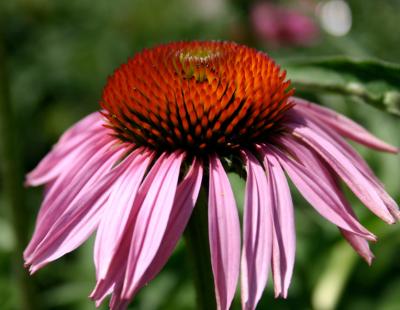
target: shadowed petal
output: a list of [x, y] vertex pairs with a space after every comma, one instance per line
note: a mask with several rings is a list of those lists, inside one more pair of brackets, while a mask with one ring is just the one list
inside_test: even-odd
[[231, 303], [234, 296], [239, 275], [240, 261], [240, 225], [236, 205], [231, 187], [228, 178], [218, 157], [214, 155], [210, 157], [209, 178], [209, 195], [208, 208], [209, 238], [212, 268], [214, 276], [215, 291], [217, 300], [217, 307], [221, 310], [229, 309]]
[[[46, 216], [48, 222], [42, 222], [35, 233], [38, 237], [34, 236], [32, 240], [34, 246], [30, 245], [25, 252], [24, 255], [27, 265], [31, 265], [30, 272], [34, 272], [40, 267], [74, 249], [87, 239], [99, 223], [103, 205], [108, 197], [111, 185], [121, 173], [124, 165], [122, 164], [109, 172], [110, 167], [118, 160], [125, 150], [122, 149], [115, 151], [106, 152], [96, 160], [93, 161], [81, 174], [88, 174], [88, 181], [82, 188], [67, 207], [61, 212], [56, 212]], [[99, 180], [93, 186], [90, 184], [92, 179]]]
[[319, 177], [320, 173], [315, 172], [316, 166], [312, 171], [299, 164], [284, 154], [278, 149], [270, 145], [269, 149], [279, 160], [281, 164], [289, 175], [291, 179], [300, 192], [309, 203], [325, 218], [336, 225], [344, 229], [371, 240], [375, 240], [374, 236], [347, 212], [338, 196], [340, 192], [325, 182], [323, 178]]
[[364, 238], [351, 232], [341, 229], [340, 228], [341, 233], [357, 253], [362, 257], [363, 257], [368, 264], [371, 265], [374, 258], [374, 256], [369, 247], [368, 241]]
[[[163, 239], [161, 242], [159, 250], [149, 268], [146, 272], [141, 281], [144, 284], [153, 279], [160, 271], [164, 266], [175, 248], [189, 220], [198, 197], [202, 180], [203, 172], [203, 168], [201, 162], [195, 159], [189, 171], [177, 188], [172, 210]], [[138, 287], [139, 290], [142, 287]]]
[[[338, 184], [337, 176], [333, 174], [321, 160], [319, 156], [311, 149], [308, 148], [298, 141], [284, 137], [280, 137], [279, 142], [286, 147], [287, 147], [290, 152], [295, 155], [298, 159], [308, 170], [313, 172], [316, 176], [332, 188], [341, 202], [341, 205], [348, 214], [349, 216], [353, 217], [355, 221], [358, 221], [357, 217], [341, 191]], [[373, 257], [374, 257], [369, 248], [368, 241], [364, 238], [352, 232], [339, 228], [340, 231], [353, 248], [366, 260], [368, 264], [371, 264]], [[376, 242], [376, 236], [369, 232], [369, 235], [373, 237]]]
[[268, 196], [270, 207], [273, 212], [273, 230], [272, 263], [272, 268], [274, 283], [275, 297], [281, 296], [286, 298], [292, 275], [294, 266], [296, 242], [295, 241], [295, 225], [292, 201], [289, 187], [286, 178], [277, 158], [264, 148], [259, 149], [264, 157], [264, 163], [268, 176]]
[[147, 152], [143, 152], [139, 149], [134, 152], [132, 161], [120, 177], [116, 180], [111, 189], [111, 193], [106, 205], [97, 231], [95, 245], [94, 256], [97, 274], [97, 279], [104, 278], [110, 262], [123, 232], [135, 198], [138, 190], [150, 162], [154, 154]]
[[322, 123], [318, 124], [304, 116], [300, 121], [297, 115], [302, 115], [296, 111], [292, 114], [297, 120], [301, 126], [308, 127], [332, 144], [339, 151], [350, 160], [350, 161], [373, 186], [386, 207], [395, 220], [400, 220], [400, 211], [396, 203], [385, 190], [383, 185], [375, 175], [363, 158], [342, 138], [333, 130], [329, 128]]
[[[97, 160], [105, 152], [110, 150], [114, 144], [109, 137], [91, 137], [83, 143], [85, 149], [78, 149], [79, 153], [76, 153], [66, 162], [67, 166], [58, 176], [49, 183], [46, 183], [44, 199], [37, 218], [37, 226], [46, 221], [49, 222], [48, 214], [61, 213], [69, 204], [85, 183], [91, 176], [86, 169], [92, 162]], [[111, 163], [110, 170], [113, 164]]]
[[133, 233], [131, 237], [131, 244], [122, 292], [122, 296], [127, 299], [131, 298], [138, 285], [140, 280], [154, 258], [164, 235], [171, 212], [175, 195], [183, 154], [173, 153], [163, 161], [158, 172], [149, 189], [144, 192], [146, 195], [142, 202], [139, 196], [135, 204], [141, 205], [138, 212]]
[[68, 208], [77, 196], [83, 191], [91, 191], [91, 184], [105, 173], [110, 170], [121, 154], [123, 148], [110, 149], [112, 142], [103, 146], [97, 153], [93, 154], [89, 153], [85, 158], [86, 162], [79, 161], [68, 171], [67, 171], [49, 188], [46, 196], [38, 216], [34, 233], [31, 241], [24, 252], [25, 260], [34, 252], [39, 244], [48, 234], [50, 229], [59, 218]]
[[271, 207], [268, 203], [268, 197], [266, 192], [268, 188], [266, 175], [263, 168], [254, 155], [247, 151], [245, 152], [247, 175], [244, 209], [243, 230], [243, 245], [241, 265], [241, 282], [242, 304], [242, 309], [255, 309], [266, 285], [271, 260], [272, 238], [272, 212]]
[[[24, 253], [26, 259], [43, 239], [58, 218], [70, 205], [73, 200], [84, 187], [90, 189], [90, 183], [86, 184], [87, 181], [92, 180], [92, 182], [103, 175], [96, 173], [98, 167], [103, 167], [103, 173], [111, 169], [113, 165], [117, 160], [119, 155], [113, 155], [121, 148], [110, 149], [113, 143], [108, 142], [100, 148], [86, 153], [82, 158], [77, 158], [75, 162], [70, 169], [63, 172], [61, 176], [47, 189], [45, 198], [39, 212], [33, 237]], [[101, 138], [100, 143], [107, 142]]]
[[300, 113], [297, 109], [289, 112], [293, 118], [297, 118], [295, 127], [300, 127], [304, 126], [309, 128], [323, 137], [329, 141], [341, 152], [351, 160], [353, 165], [363, 174], [368, 178], [372, 180], [377, 183], [381, 182], [375, 177], [374, 173], [370, 168], [364, 159], [357, 153], [353, 147], [349, 144], [336, 132], [329, 127], [322, 123], [316, 123], [313, 118], [310, 118], [303, 113]]
[[[163, 239], [161, 242], [160, 247], [152, 262], [140, 281], [140, 282], [133, 294], [134, 296], [142, 286], [152, 280], [160, 271], [164, 266], [172, 253], [178, 242], [189, 220], [197, 199], [201, 184], [203, 172], [202, 164], [199, 160], [195, 160], [192, 165], [188, 173], [179, 185], [178, 185], [172, 210]], [[128, 300], [122, 300], [120, 295], [114, 289], [111, 305], [115, 307], [122, 305], [127, 305]], [[109, 292], [107, 293], [96, 301], [100, 303]]]
[[347, 184], [352, 190], [367, 207], [378, 216], [387, 222], [391, 224], [395, 222], [395, 220], [382, 200], [379, 192], [379, 188], [355, 166], [350, 159], [346, 156], [328, 139], [307, 126], [297, 126], [295, 125], [290, 127], [293, 129], [293, 134], [301, 139], [313, 148], [335, 171]]
[[295, 109], [309, 116], [313, 117], [315, 121], [323, 123], [330, 127], [343, 136], [348, 138], [356, 142], [377, 150], [393, 153], [398, 153], [399, 149], [384, 142], [370, 133], [364, 128], [350, 119], [330, 109], [307, 101], [299, 98], [292, 98], [295, 104]]
[[[200, 161], [195, 160], [186, 176], [177, 188], [174, 203], [164, 236], [157, 254], [142, 278], [140, 282], [142, 286], [138, 286], [133, 295], [145, 284], [152, 280], [160, 271], [164, 266], [172, 253], [178, 242], [188, 222], [193, 209], [195, 205], [202, 181], [203, 169]], [[122, 300], [120, 294], [114, 290], [112, 299], [110, 305], [112, 309], [121, 309], [117, 307], [126, 307], [128, 300]]]
[[164, 235], [175, 195], [177, 182], [181, 163], [183, 155], [175, 153], [168, 155], [164, 152], [154, 165], [144, 180], [134, 201], [126, 225], [111, 261], [108, 269], [103, 279], [98, 279], [96, 287], [90, 297], [96, 300], [101, 300], [110, 290], [115, 285], [121, 288], [121, 293], [117, 300], [130, 300], [137, 287], [143, 284], [140, 280], [154, 258]]

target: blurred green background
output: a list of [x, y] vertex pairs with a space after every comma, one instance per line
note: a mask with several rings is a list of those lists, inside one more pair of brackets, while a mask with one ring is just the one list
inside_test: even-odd
[[[347, 1], [349, 12], [334, 6], [334, 20], [347, 24], [347, 28], [338, 33], [324, 16], [322, 7], [329, 1], [263, 1], [294, 10], [310, 19], [313, 36], [302, 42], [301, 24], [290, 31], [300, 31], [300, 42], [288, 39], [288, 30], [272, 39], [265, 38], [256, 27], [253, 16], [259, 2], [240, 0], [132, 0], [98, 1], [80, 0], [12, 0], [0, 2], [0, 45], [4, 52], [1, 68], [7, 75], [3, 86], [9, 84], [10, 99], [15, 118], [13, 123], [18, 132], [18, 143], [22, 156], [23, 172], [31, 170], [48, 151], [65, 129], [90, 112], [96, 110], [106, 78], [118, 66], [143, 48], [176, 40], [212, 39], [231, 40], [252, 46], [267, 52], [279, 63], [298, 57], [309, 58], [327, 55], [343, 55], [378, 58], [400, 63], [400, 39], [398, 21], [400, 14], [400, 0], [375, 1], [355, 0]], [[363, 223], [378, 236], [379, 242], [371, 246], [377, 258], [371, 268], [344, 243], [338, 230], [321, 218], [293, 191], [296, 206], [297, 256], [292, 284], [287, 300], [273, 298], [271, 281], [257, 309], [372, 309], [395, 310], [400, 308], [400, 230], [398, 225], [388, 226], [376, 219], [348, 192], [348, 196]], [[94, 309], [94, 305], [87, 297], [95, 283], [92, 254], [93, 239], [80, 248], [45, 268], [29, 279], [34, 286], [36, 299], [35, 309]], [[182, 243], [159, 276], [139, 293], [132, 303], [129, 309], [195, 309], [195, 295], [189, 258]], [[395, 145], [400, 146], [400, 130], [399, 119], [341, 96], [309, 93], [298, 94], [335, 108], [358, 121], [378, 136]], [[13, 262], [12, 254], [17, 244], [2, 190], [0, 196], [0, 310], [21, 309], [21, 300], [15, 275], [18, 268]], [[400, 201], [400, 161], [398, 156], [377, 153], [358, 147], [396, 201]], [[19, 216], [29, 238], [42, 197], [42, 189], [25, 189], [26, 201]], [[244, 183], [232, 176], [238, 200], [242, 199]], [[275, 22], [284, 24], [291, 21], [283, 18]], [[240, 309], [238, 297], [232, 309]]]

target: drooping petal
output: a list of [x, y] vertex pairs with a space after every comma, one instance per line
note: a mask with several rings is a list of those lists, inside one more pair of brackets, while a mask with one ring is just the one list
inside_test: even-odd
[[340, 193], [325, 182], [323, 178], [319, 177], [320, 173], [312, 171], [297, 163], [274, 146], [270, 146], [269, 149], [277, 158], [288, 174], [295, 185], [306, 200], [324, 217], [339, 227], [358, 235], [371, 240], [375, 240], [374, 236], [347, 212], [345, 207], [339, 197]]
[[266, 192], [268, 188], [266, 175], [263, 168], [254, 155], [245, 150], [247, 177], [245, 195], [243, 229], [243, 244], [241, 266], [241, 282], [242, 304], [242, 309], [255, 309], [258, 302], [261, 297], [267, 282], [268, 274], [271, 260], [272, 244], [272, 212], [271, 207], [268, 203], [268, 197]]
[[[323, 123], [308, 118], [297, 111], [291, 111], [292, 116], [296, 117], [299, 124], [310, 128], [322, 137], [332, 143], [334, 147], [350, 160], [352, 164], [356, 167], [375, 188], [380, 197], [395, 220], [400, 220], [400, 211], [396, 203], [385, 190], [383, 185], [375, 175], [363, 158], [342, 138], [332, 129], [328, 127]], [[300, 115], [301, 121], [299, 118]]]
[[321, 122], [332, 128], [343, 136], [368, 147], [378, 150], [393, 153], [398, 153], [399, 149], [386, 143], [373, 135], [360, 125], [348, 118], [330, 109], [307, 101], [299, 98], [292, 98], [295, 104], [295, 108], [300, 112], [312, 117], [317, 121]]
[[261, 153], [264, 157], [264, 166], [267, 170], [268, 190], [268, 202], [273, 212], [273, 235], [272, 258], [272, 270], [274, 283], [275, 297], [281, 296], [286, 298], [292, 275], [294, 266], [296, 242], [295, 241], [295, 228], [294, 213], [290, 191], [285, 175], [276, 157], [264, 148], [260, 148]]
[[201, 185], [203, 173], [203, 168], [201, 163], [199, 160], [195, 159], [189, 171], [177, 188], [172, 210], [169, 219], [165, 233], [159, 249], [153, 261], [140, 282], [146, 283], [153, 279], [160, 271], [166, 263], [176, 246], [189, 220], [197, 200]]
[[231, 303], [234, 296], [239, 275], [240, 261], [240, 227], [238, 214], [232, 190], [228, 178], [218, 157], [214, 155], [210, 157], [209, 174], [209, 193], [208, 210], [209, 238], [212, 268], [214, 276], [215, 291], [217, 300], [217, 306], [219, 310], [229, 309]]
[[121, 295], [117, 295], [113, 294], [113, 295], [110, 302], [110, 310], [126, 310], [128, 306], [130, 301], [125, 299], [123, 299], [122, 300]]
[[[168, 222], [164, 236], [157, 253], [149, 267], [143, 276], [140, 282], [144, 284], [152, 280], [160, 271], [166, 263], [172, 253], [178, 242], [188, 222], [193, 209], [195, 205], [200, 188], [202, 179], [203, 169], [200, 161], [195, 159], [188, 173], [177, 188], [172, 210]], [[126, 306], [126, 300], [122, 301], [120, 294], [114, 290], [113, 292], [112, 307], [116, 307], [121, 304]], [[138, 287], [134, 294], [141, 288], [142, 287]], [[101, 301], [104, 296], [98, 300]]]
[[381, 198], [379, 187], [361, 172], [353, 163], [350, 158], [344, 155], [330, 140], [314, 130], [304, 125], [288, 125], [293, 129], [293, 134], [301, 139], [315, 150], [335, 171], [347, 184], [365, 205], [375, 214], [387, 222], [391, 224], [396, 221]]
[[103, 139], [99, 140], [101, 144], [106, 143], [101, 148], [96, 147], [95, 149], [85, 153], [84, 157], [77, 159], [71, 168], [63, 173], [61, 177], [54, 182], [48, 190], [38, 215], [35, 230], [32, 239], [24, 253], [24, 257], [27, 259], [37, 247], [39, 243], [43, 241], [44, 237], [48, 234], [49, 230], [55, 222], [64, 212], [70, 205], [73, 200], [85, 187], [89, 190], [91, 185], [86, 183], [91, 179], [95, 180], [102, 175], [97, 171], [101, 166], [103, 173], [110, 170], [120, 155], [121, 148], [110, 149], [112, 142], [107, 143]]
[[[296, 138], [289, 136], [281, 136], [276, 139], [276, 142], [281, 146], [288, 150], [289, 153], [299, 162], [307, 168], [313, 171], [313, 173], [319, 175], [319, 177], [324, 179], [324, 181], [332, 187], [338, 188], [337, 180], [333, 176], [332, 170], [320, 156], [311, 148], [302, 143], [302, 141]], [[338, 195], [341, 197], [343, 195]]]
[[76, 124], [71, 129], [67, 130], [50, 152], [44, 157], [34, 170], [27, 174], [26, 179], [26, 184], [30, 186], [37, 186], [49, 182], [55, 178], [66, 169], [69, 169], [81, 152], [89, 151], [94, 148], [93, 142], [109, 134], [109, 130], [101, 126], [100, 114], [97, 112], [90, 115]]
[[[143, 275], [146, 271], [156, 255], [167, 227], [174, 200], [183, 154], [173, 153], [163, 161], [157, 174], [148, 190], [142, 191], [142, 195], [146, 194], [143, 200], [138, 199], [135, 204], [140, 202], [140, 208], [138, 212], [133, 233], [131, 237], [131, 244], [122, 292], [122, 296], [126, 299], [130, 299], [138, 286], [143, 285], [140, 281]], [[145, 182], [142, 187], [146, 188]]]
[[373, 258], [374, 260], [374, 256], [369, 247], [368, 241], [364, 238], [351, 232], [341, 229], [340, 230], [341, 232], [344, 237], [358, 254], [365, 259], [365, 260], [370, 266], [372, 263]]
[[[43, 202], [37, 217], [37, 225], [40, 225], [44, 221], [49, 221], [47, 214], [56, 212], [60, 213], [65, 209], [90, 176], [89, 174], [85, 172], [87, 166], [92, 162], [97, 160], [99, 156], [104, 156], [104, 153], [112, 148], [114, 144], [112, 140], [108, 137], [98, 137], [94, 136], [89, 138], [83, 144], [83, 149], [78, 149], [79, 153], [73, 152], [74, 154], [65, 162], [61, 165], [66, 165], [56, 178], [49, 183], [46, 183], [46, 188]], [[83, 178], [79, 176], [85, 171]], [[111, 169], [113, 163], [111, 163], [110, 168]]]
[[[345, 210], [355, 221], [358, 221], [357, 217], [349, 204], [340, 189], [335, 175], [326, 167], [318, 156], [313, 150], [306, 147], [298, 141], [286, 137], [282, 137], [277, 140], [297, 157], [300, 162], [305, 166], [305, 168], [317, 175], [319, 179], [328, 184], [333, 189]], [[364, 238], [352, 232], [339, 228], [342, 234], [354, 249], [366, 260], [368, 264], [372, 264], [373, 255], [369, 248], [368, 241]], [[369, 235], [373, 237], [376, 242], [376, 236], [369, 232]]]
[[169, 155], [163, 153], [149, 172], [142, 184], [134, 201], [124, 230], [118, 244], [107, 271], [103, 279], [98, 279], [96, 287], [90, 297], [95, 300], [102, 300], [113, 287], [121, 287], [121, 293], [117, 300], [122, 301], [131, 299], [136, 289], [142, 285], [141, 280], [144, 274], [153, 260], [159, 248], [166, 229], [167, 223], [171, 213], [172, 204], [175, 196], [177, 182], [183, 155], [176, 153]]
[[[168, 222], [164, 236], [157, 253], [140, 281], [141, 285], [138, 285], [132, 296], [140, 289], [142, 284], [145, 284], [152, 280], [160, 271], [166, 263], [177, 244], [188, 222], [193, 209], [195, 205], [202, 181], [203, 169], [201, 162], [195, 159], [188, 173], [177, 188], [172, 210]], [[118, 309], [120, 305], [126, 306], [128, 300], [123, 300], [121, 297], [121, 292], [118, 293], [114, 288], [110, 307]], [[92, 298], [96, 297], [98, 298], [96, 302], [99, 305], [106, 295], [112, 292], [103, 290], [103, 296], [93, 293]]]
[[137, 150], [135, 156], [132, 161], [123, 173], [115, 182], [112, 187], [110, 196], [105, 206], [102, 217], [97, 231], [95, 243], [94, 256], [97, 274], [97, 279], [104, 278], [110, 262], [118, 244], [125, 227], [140, 185], [150, 162], [154, 154], [147, 152], [141, 152], [141, 150]]
[[[51, 261], [71, 251], [84, 242], [97, 226], [99, 222], [103, 206], [110, 192], [111, 185], [121, 174], [126, 164], [132, 158], [129, 157], [119, 165], [110, 171], [110, 167], [118, 160], [125, 150], [123, 148], [116, 151], [105, 152], [98, 160], [93, 161], [86, 171], [81, 171], [88, 174], [89, 179], [65, 210], [62, 212], [49, 215], [49, 222], [46, 222], [46, 226], [39, 227], [38, 233], [40, 237], [35, 239], [36, 245], [24, 253], [26, 263], [31, 266], [31, 272], [34, 272], [41, 267]], [[98, 181], [94, 184], [90, 184], [93, 179]]]
[[292, 118], [296, 119], [295, 123], [296, 123], [295, 127], [302, 126], [308, 127], [329, 141], [341, 152], [351, 160], [354, 166], [363, 174], [368, 178], [375, 181], [379, 183], [373, 172], [368, 165], [364, 159], [355, 151], [353, 147], [349, 144], [336, 132], [327, 126], [323, 123], [319, 123], [315, 122], [313, 118], [311, 118], [303, 113], [301, 113], [297, 110], [293, 110], [289, 113]]

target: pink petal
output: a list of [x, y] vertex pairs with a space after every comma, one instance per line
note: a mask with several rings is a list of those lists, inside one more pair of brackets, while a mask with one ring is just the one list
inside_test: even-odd
[[[98, 167], [103, 167], [104, 171], [110, 169], [116, 161], [120, 155], [118, 149], [110, 150], [111, 143], [102, 146], [102, 148], [97, 147], [93, 150], [86, 152], [83, 158], [78, 159], [70, 169], [64, 172], [60, 178], [55, 181], [47, 192], [37, 219], [35, 231], [31, 241], [24, 253], [26, 259], [31, 255], [38, 245], [48, 233], [50, 228], [58, 218], [64, 212], [84, 186], [88, 187], [90, 178], [94, 180], [102, 175], [97, 173]], [[102, 143], [106, 140], [98, 140]], [[97, 177], [93, 178], [94, 174]], [[103, 163], [107, 160], [106, 164]]]
[[[284, 137], [279, 138], [281, 144], [287, 147], [291, 153], [292, 153], [304, 164], [305, 168], [317, 174], [319, 178], [333, 188], [341, 202], [346, 212], [357, 221], [357, 217], [340, 190], [340, 189], [334, 175], [323, 164], [319, 158], [314, 152], [295, 140]], [[362, 237], [352, 232], [339, 228], [342, 234], [354, 249], [366, 260], [368, 264], [371, 264], [374, 257], [369, 248], [368, 241]], [[372, 234], [368, 233], [375, 239], [372, 241], [376, 241], [376, 237]]]
[[[96, 228], [100, 220], [102, 214], [102, 210], [106, 197], [101, 197], [89, 207], [90, 206], [84, 206], [87, 208], [82, 208], [78, 215], [65, 224], [65, 229], [58, 233], [58, 232], [53, 235], [47, 236], [43, 240], [37, 247], [31, 256], [26, 259], [26, 265], [30, 265], [29, 271], [32, 274], [49, 263], [74, 250], [89, 238]], [[58, 223], [54, 226], [58, 226], [62, 223]]]
[[348, 157], [343, 154], [330, 140], [308, 127], [303, 125], [288, 125], [293, 129], [293, 134], [301, 139], [313, 148], [335, 171], [347, 184], [359, 198], [369, 209], [388, 223], [394, 223], [395, 221], [392, 215], [387, 208], [384, 202], [381, 198], [379, 187], [361, 172]]
[[97, 274], [97, 279], [104, 278], [110, 262], [115, 252], [118, 243], [125, 228], [134, 200], [147, 168], [154, 155], [145, 151], [141, 153], [139, 149], [132, 161], [123, 173], [115, 182], [112, 187], [110, 196], [107, 202], [97, 231], [95, 245], [94, 255]]
[[167, 223], [171, 213], [172, 205], [175, 195], [177, 182], [181, 163], [183, 155], [175, 153], [168, 155], [164, 152], [154, 165], [144, 180], [134, 201], [128, 220], [106, 274], [104, 278], [98, 280], [95, 290], [91, 293], [91, 299], [100, 300], [113, 288], [114, 284], [118, 287], [122, 287], [121, 296], [117, 297], [121, 300], [130, 300], [137, 288], [143, 285], [140, 281], [154, 258], [159, 248], [166, 229]]
[[153, 279], [160, 271], [164, 266], [175, 248], [189, 220], [194, 207], [196, 203], [202, 180], [203, 172], [203, 168], [201, 163], [199, 160], [195, 160], [186, 176], [177, 188], [174, 203], [164, 236], [157, 254], [140, 282], [146, 283]]
[[84, 135], [86, 132], [102, 128], [103, 124], [104, 124], [103, 117], [100, 112], [93, 112], [79, 121], [71, 127], [65, 131], [65, 133], [60, 137], [59, 142], [64, 142], [73, 138], [76, 137]]
[[[82, 178], [82, 171], [100, 156], [106, 156], [103, 154], [114, 146], [114, 142], [107, 136], [105, 137], [90, 137], [94, 139], [88, 139], [89, 144], [84, 144], [84, 149], [77, 149], [81, 153], [72, 152], [74, 155], [64, 162], [65, 166], [56, 179], [46, 184], [44, 199], [37, 218], [37, 225], [46, 220], [47, 214], [54, 212], [60, 212], [68, 205], [71, 200], [81, 188], [82, 184], [85, 184], [90, 175], [84, 173]], [[113, 162], [110, 166], [111, 169]]]
[[[343, 155], [347, 156], [352, 163], [367, 179], [370, 182], [374, 185], [378, 194], [384, 203], [391, 214], [396, 220], [400, 220], [400, 211], [396, 203], [388, 194], [385, 190], [382, 183], [379, 181], [362, 157], [345, 141], [335, 132], [331, 129], [326, 126], [322, 123], [315, 122], [303, 116], [303, 121], [300, 121], [300, 124], [304, 126], [309, 127], [320, 135], [326, 139], [336, 147]], [[297, 112], [293, 113], [296, 117]]]
[[286, 178], [276, 157], [261, 147], [261, 152], [264, 157], [264, 165], [268, 174], [268, 190], [267, 194], [269, 199], [268, 203], [273, 212], [273, 230], [272, 263], [272, 268], [275, 292], [275, 297], [281, 296], [286, 298], [293, 271], [295, 256], [295, 250], [296, 246], [295, 239], [295, 226], [292, 201], [288, 184]]
[[118, 284], [114, 290], [113, 294], [110, 300], [109, 307], [110, 305], [110, 310], [126, 310], [129, 304], [129, 300], [124, 299], [123, 300], [121, 296], [122, 290], [122, 283], [120, 284]]
[[295, 109], [304, 114], [313, 117], [315, 121], [322, 122], [343, 136], [371, 148], [392, 153], [398, 153], [399, 149], [388, 144], [371, 134], [364, 128], [350, 119], [330, 109], [307, 101], [299, 98], [292, 98], [295, 104]]
[[218, 309], [229, 309], [231, 303], [234, 296], [239, 275], [240, 261], [240, 225], [236, 205], [231, 187], [228, 178], [218, 157], [214, 155], [210, 157], [209, 177], [209, 196], [208, 209], [209, 237], [212, 267], [214, 278], [216, 296]]
[[[153, 279], [160, 271], [164, 266], [177, 244], [187, 224], [197, 199], [201, 184], [203, 172], [202, 166], [200, 160], [195, 160], [186, 176], [177, 188], [173, 207], [162, 242], [154, 259], [140, 281], [143, 284], [147, 283]], [[114, 290], [112, 302], [113, 307], [117, 307], [120, 303], [124, 304], [122, 299]], [[98, 302], [99, 302], [110, 292], [108, 292], [99, 298]], [[141, 288], [139, 285], [134, 293]]]
[[[298, 162], [302, 163], [305, 167], [313, 171], [314, 173], [319, 175], [319, 177], [324, 179], [324, 181], [332, 187], [339, 189], [338, 185], [331, 169], [329, 165], [322, 159], [319, 156], [315, 151], [304, 144], [299, 140], [293, 137], [287, 136], [282, 136], [278, 138], [277, 137], [276, 142], [288, 150]], [[339, 195], [341, 197], [343, 196]]]
[[373, 258], [374, 260], [374, 256], [369, 247], [368, 241], [361, 237], [360, 236], [348, 231], [341, 229], [340, 228], [341, 233], [358, 254], [365, 259], [365, 260], [370, 266], [372, 263]]
[[319, 177], [320, 173], [316, 171], [317, 167], [312, 170], [310, 170], [296, 162], [284, 154], [278, 149], [270, 145], [269, 149], [278, 159], [281, 164], [289, 175], [291, 179], [300, 192], [309, 203], [324, 217], [336, 225], [355, 234], [371, 240], [375, 240], [374, 236], [367, 231], [352, 215], [347, 212], [345, 207], [339, 198], [340, 192], [336, 187], [331, 187], [329, 183], [325, 182], [323, 178]]
[[[94, 148], [93, 143], [103, 137], [107, 137], [111, 139], [109, 135], [109, 130], [103, 127], [99, 124], [100, 120], [98, 112], [89, 116], [75, 125], [64, 134], [53, 148], [42, 160], [34, 170], [27, 175], [26, 184], [32, 186], [40, 185], [48, 182], [53, 179], [70, 166], [81, 153]], [[96, 122], [96, 126], [90, 125], [89, 122]], [[88, 123], [89, 127], [82, 127]]]
[[139, 285], [144, 285], [140, 281], [143, 275], [156, 255], [167, 227], [168, 222], [172, 209], [183, 155], [174, 153], [164, 159], [151, 184], [147, 190], [147, 185], [144, 181], [142, 193], [147, 195], [142, 199], [138, 198], [135, 204], [140, 204], [140, 208], [138, 212], [133, 233], [131, 237], [131, 245], [127, 265], [122, 295], [126, 299], [130, 299]]
[[[52, 213], [47, 216], [48, 221], [42, 223], [37, 231], [39, 238], [32, 238], [35, 242], [35, 246], [30, 246], [24, 253], [26, 264], [31, 265], [31, 271], [34, 272], [40, 267], [74, 249], [87, 239], [99, 223], [101, 209], [109, 195], [111, 186], [115, 180], [122, 172], [126, 164], [131, 158], [129, 157], [118, 166], [107, 173], [112, 165], [117, 161], [125, 150], [105, 152], [98, 160], [94, 160], [87, 169], [82, 171], [82, 175], [86, 173], [89, 177], [88, 181], [65, 209], [61, 212], [56, 212]], [[94, 180], [99, 180], [94, 184], [89, 184]]]
[[245, 152], [247, 175], [244, 210], [243, 230], [243, 245], [241, 267], [241, 277], [242, 309], [255, 309], [258, 302], [261, 297], [267, 282], [268, 274], [271, 260], [272, 238], [273, 231], [272, 228], [272, 216], [271, 207], [268, 203], [268, 198], [266, 191], [268, 187], [265, 172], [263, 168], [254, 155], [247, 151]]
[[[310, 128], [332, 143], [337, 149], [350, 159], [355, 167], [362, 173], [372, 182], [380, 187], [382, 187], [381, 183], [376, 177], [374, 173], [370, 168], [364, 159], [357, 153], [355, 149], [342, 138], [336, 131], [329, 127], [324, 123], [316, 120], [307, 116], [303, 116], [303, 120], [300, 124]], [[302, 114], [295, 111], [291, 111], [292, 114]]]

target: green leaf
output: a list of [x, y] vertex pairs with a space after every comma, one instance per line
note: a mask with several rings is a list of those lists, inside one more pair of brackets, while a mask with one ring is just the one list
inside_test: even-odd
[[400, 116], [400, 65], [386, 62], [380, 60], [364, 59], [355, 59], [343, 56], [341, 57], [333, 57], [310, 60], [290, 61], [283, 65], [287, 70], [288, 76], [291, 80], [294, 87], [298, 90], [314, 92], [328, 92], [340, 94], [357, 98], [362, 101], [394, 115]]

